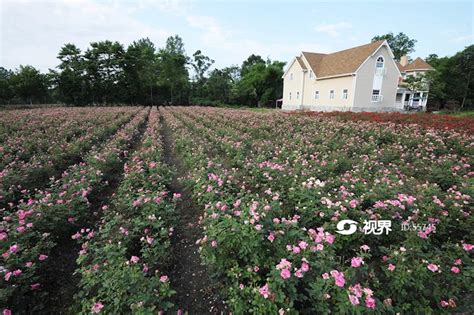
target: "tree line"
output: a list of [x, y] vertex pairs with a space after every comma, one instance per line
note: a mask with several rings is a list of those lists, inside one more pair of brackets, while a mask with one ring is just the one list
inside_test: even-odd
[[[93, 42], [84, 52], [73, 44], [65, 44], [58, 53], [59, 65], [47, 73], [42, 73], [31, 66], [21, 66], [14, 71], [0, 67], [0, 104], [51, 103], [61, 103], [75, 105], [134, 104], [174, 104], [219, 105], [223, 104], [253, 106], [274, 105], [276, 100], [282, 97], [283, 82], [282, 78], [285, 62], [268, 60], [253, 54], [240, 65], [210, 70], [215, 61], [198, 50], [188, 57], [185, 50], [183, 40], [176, 35], [168, 38], [164, 48], [158, 48], [147, 38], [135, 41], [126, 47], [118, 42], [107, 41]], [[434, 109], [446, 107], [449, 103], [464, 108], [474, 108], [474, 80], [472, 79], [474, 66], [474, 44], [450, 57], [440, 57], [434, 54], [429, 55], [425, 60], [436, 69], [429, 72], [426, 78], [430, 84], [428, 106]], [[372, 41], [383, 39], [387, 40], [397, 60], [402, 56], [413, 53], [416, 41], [403, 33], [395, 34], [390, 33], [373, 37]]]
[[155, 104], [189, 104], [208, 105], [231, 104], [253, 106], [272, 104], [282, 95], [282, 78], [285, 62], [266, 60], [257, 55], [252, 55], [239, 66], [234, 66], [208, 71], [215, 61], [198, 50], [189, 57], [186, 53], [182, 39], [176, 35], [167, 39], [165, 47], [159, 49], [147, 38], [135, 41], [127, 47], [118, 42], [106, 41], [94, 42], [83, 52], [73, 44], [65, 44], [58, 53], [59, 65], [45, 74], [30, 66], [21, 66], [14, 71], [0, 68], [0, 104], [49, 103], [62, 103], [74, 105], [134, 104], [146, 105]]

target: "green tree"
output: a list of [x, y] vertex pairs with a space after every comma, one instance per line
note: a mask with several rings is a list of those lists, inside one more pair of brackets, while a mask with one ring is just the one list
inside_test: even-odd
[[414, 39], [410, 39], [405, 33], [401, 32], [395, 35], [391, 32], [386, 34], [374, 36], [372, 39], [372, 43], [379, 40], [386, 40], [391, 48], [396, 60], [399, 61], [401, 57], [410, 53], [414, 51], [414, 47], [417, 41]]
[[27, 65], [28, 66], [20, 66], [18, 70], [11, 76], [10, 83], [13, 93], [18, 102], [23, 103], [41, 103], [46, 101], [48, 96], [48, 79], [45, 75], [41, 74], [38, 70], [31, 66]]
[[158, 73], [156, 58], [156, 49], [153, 43], [148, 38], [135, 41], [129, 45], [124, 56], [123, 71], [124, 69], [124, 85], [125, 83], [127, 93], [126, 98], [127, 102], [134, 104], [154, 104]]
[[123, 100], [124, 96], [123, 72], [124, 50], [123, 46], [118, 42], [112, 42], [108, 41], [95, 42], [91, 43], [84, 55], [86, 67], [87, 79], [91, 87], [90, 91], [91, 95], [91, 100], [95, 103], [114, 103]]
[[247, 61], [250, 59], [256, 60], [251, 67], [247, 62], [245, 70], [240, 72], [244, 74], [241, 79], [236, 85], [236, 98], [239, 103], [251, 106], [260, 106], [267, 105], [270, 101], [274, 101], [282, 96], [282, 88], [283, 82], [282, 78], [283, 72], [284, 62], [266, 60], [266, 62], [261, 62], [251, 56]]
[[165, 103], [178, 104], [186, 104], [190, 101], [188, 100], [189, 92], [189, 74], [186, 67], [188, 63], [189, 59], [185, 54], [184, 45], [183, 40], [178, 36], [176, 35], [168, 38], [165, 48], [159, 50], [157, 59], [158, 77], [158, 83], [161, 94], [161, 101]]
[[264, 64], [266, 63], [264, 59], [261, 56], [252, 54], [243, 62], [241, 67], [241, 71], [240, 75], [243, 77], [244, 76], [249, 72], [252, 67], [258, 64]]
[[10, 102], [14, 95], [13, 92], [11, 85], [11, 77], [13, 76], [13, 72], [9, 70], [2, 67], [0, 67], [0, 104], [5, 104]]
[[59, 72], [53, 72], [57, 86], [58, 96], [61, 101], [71, 104], [75, 104], [75, 105], [87, 103], [86, 95], [85, 70], [85, 61], [80, 49], [73, 44], [66, 44], [61, 49], [57, 57], [61, 62], [58, 66]]

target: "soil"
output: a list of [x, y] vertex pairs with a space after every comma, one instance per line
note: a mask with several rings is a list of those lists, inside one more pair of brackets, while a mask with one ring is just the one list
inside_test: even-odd
[[176, 208], [178, 218], [174, 234], [172, 240], [172, 248], [174, 257], [171, 270], [169, 271], [170, 279], [173, 289], [177, 292], [175, 303], [178, 309], [185, 314], [222, 314], [227, 313], [225, 305], [218, 292], [222, 290], [222, 285], [210, 278], [209, 273], [205, 266], [201, 264], [199, 250], [199, 246], [195, 243], [203, 235], [202, 230], [198, 222], [203, 210], [193, 199], [191, 191], [185, 187], [182, 179], [185, 177], [186, 171], [180, 160], [173, 151], [171, 144], [171, 131], [162, 117], [162, 134], [164, 146], [164, 161], [176, 170], [175, 176], [169, 187], [170, 193], [180, 193], [181, 197]]

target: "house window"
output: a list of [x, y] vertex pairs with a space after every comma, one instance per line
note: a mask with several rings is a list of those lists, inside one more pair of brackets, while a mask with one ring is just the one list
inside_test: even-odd
[[296, 98], [298, 101], [300, 93], [298, 91], [296, 94]]
[[372, 94], [371, 99], [372, 102], [381, 102], [382, 100], [382, 94], [381, 96], [380, 90], [374, 90], [376, 89], [372, 90]]
[[329, 99], [334, 99], [335, 95], [334, 90], [330, 90], [329, 97]]
[[315, 97], [314, 95], [315, 99], [319, 99], [319, 91], [315, 91]]
[[343, 89], [342, 94], [342, 99], [347, 99], [348, 97], [348, 89]]
[[290, 73], [290, 80], [293, 80], [293, 73]]
[[313, 73], [311, 69], [309, 72], [309, 78], [313, 78]]
[[289, 92], [289, 100], [293, 99], [292, 98], [292, 94], [293, 93]]
[[381, 56], [379, 56], [376, 61], [376, 68], [383, 68], [384, 66], [384, 58]]

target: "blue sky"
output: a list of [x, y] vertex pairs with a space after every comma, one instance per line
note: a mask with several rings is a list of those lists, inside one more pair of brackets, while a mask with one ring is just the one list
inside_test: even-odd
[[472, 2], [452, 1], [330, 1], [223, 1], [139, 0], [135, 1], [93, 0], [0, 0], [0, 66], [13, 69], [20, 64], [30, 64], [44, 71], [57, 65], [57, 54], [61, 46], [67, 42], [75, 43], [84, 50], [91, 41], [110, 39], [126, 44], [143, 37], [148, 37], [159, 47], [163, 46], [167, 37], [176, 33], [183, 38], [188, 55], [199, 49], [216, 61], [215, 66], [219, 68], [233, 64], [240, 64], [249, 54], [254, 53], [273, 59], [288, 61], [301, 51], [331, 52], [370, 42], [371, 38], [377, 34], [405, 32], [409, 37], [417, 39], [416, 50], [411, 57], [425, 57], [432, 52], [442, 56], [451, 55], [473, 43], [473, 25], [474, 7]]

